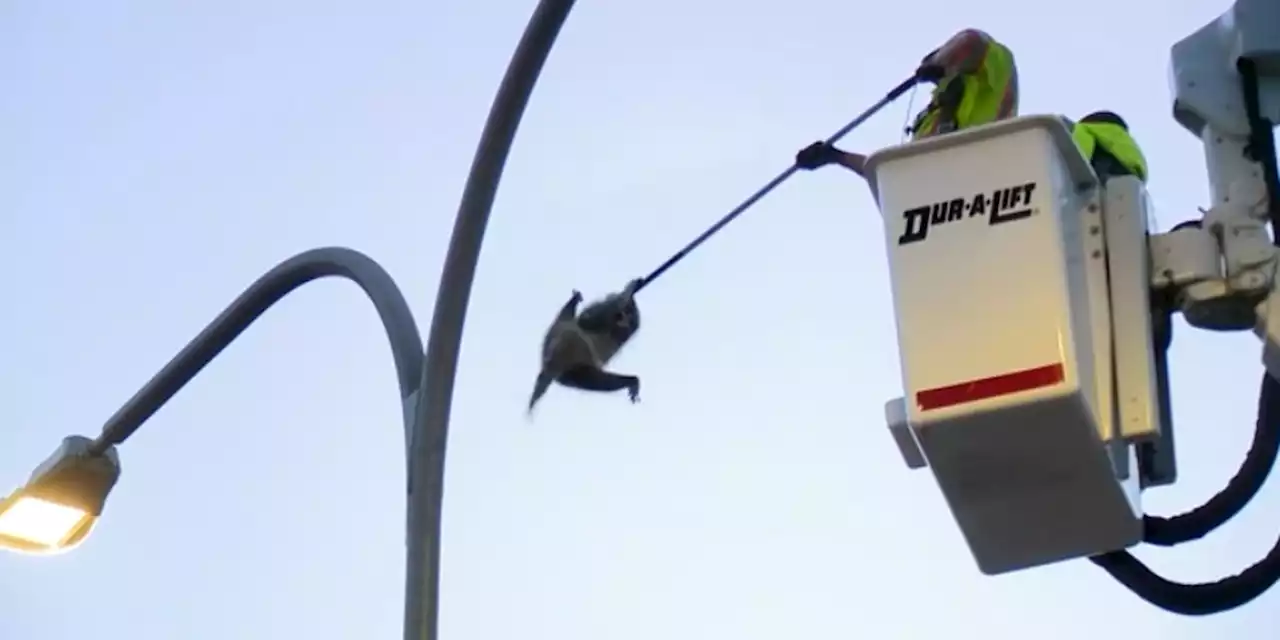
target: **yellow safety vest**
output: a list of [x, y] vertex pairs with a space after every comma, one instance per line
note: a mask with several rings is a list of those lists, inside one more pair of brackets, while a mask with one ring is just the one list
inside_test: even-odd
[[1085, 157], [1092, 162], [1096, 148], [1100, 147], [1109, 153], [1124, 167], [1130, 171], [1142, 181], [1146, 182], [1148, 174], [1147, 164], [1144, 156], [1136, 142], [1124, 128], [1116, 124], [1101, 122], [1076, 122], [1073, 128], [1073, 139]]
[[[958, 130], [990, 123], [1000, 118], [1002, 104], [1016, 73], [1012, 51], [998, 42], [991, 41], [977, 74], [962, 74], [945, 79], [937, 85], [932, 94], [930, 106], [918, 116], [913, 131], [913, 139], [937, 135], [932, 132], [938, 119], [946, 115], [947, 107], [943, 104], [947, 99], [946, 92], [958, 90], [952, 83], [963, 83], [959, 88], [961, 95], [952, 115], [954, 128], [949, 130]], [[1016, 115], [1016, 105], [1013, 106], [1010, 115]]]

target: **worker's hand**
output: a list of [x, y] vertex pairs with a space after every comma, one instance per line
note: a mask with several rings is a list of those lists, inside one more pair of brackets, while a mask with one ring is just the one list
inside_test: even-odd
[[572, 290], [571, 299], [572, 303], [576, 304], [582, 302], [584, 298], [583, 294], [578, 290]]
[[806, 170], [813, 170], [838, 161], [841, 152], [833, 146], [823, 141], [817, 141], [796, 153], [795, 164], [798, 168]]
[[943, 66], [926, 62], [919, 67], [915, 73], [916, 81], [936, 83], [942, 80], [945, 76], [945, 70]]

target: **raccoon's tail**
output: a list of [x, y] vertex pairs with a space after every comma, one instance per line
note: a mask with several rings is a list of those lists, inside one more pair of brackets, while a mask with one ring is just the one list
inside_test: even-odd
[[546, 393], [554, 381], [554, 375], [544, 370], [540, 372], [536, 380], [529, 402], [527, 412], [531, 414], [536, 404]]

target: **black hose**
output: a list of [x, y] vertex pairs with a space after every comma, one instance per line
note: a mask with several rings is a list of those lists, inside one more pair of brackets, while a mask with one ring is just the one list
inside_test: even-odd
[[[1144, 543], [1168, 547], [1204, 537], [1242, 511], [1262, 487], [1280, 454], [1280, 420], [1272, 421], [1259, 421], [1252, 442], [1240, 467], [1226, 487], [1200, 506], [1186, 513], [1170, 517], [1144, 515]], [[1167, 383], [1167, 353], [1172, 340], [1172, 300], [1161, 298], [1153, 300], [1153, 340], [1156, 351], [1157, 368], [1165, 382], [1159, 386], [1160, 415], [1169, 416], [1172, 412]], [[1140, 456], [1139, 464], [1145, 464], [1154, 452], [1139, 450], [1148, 456]], [[1144, 444], [1148, 447], [1155, 445], [1172, 448], [1172, 441]], [[1198, 221], [1178, 226], [1200, 226]]]
[[1260, 417], [1251, 445], [1240, 468], [1228, 483], [1226, 487], [1200, 506], [1188, 512], [1172, 517], [1144, 515], [1144, 543], [1167, 547], [1202, 538], [1238, 514], [1258, 493], [1268, 477], [1280, 453], [1280, 413], [1276, 419], [1268, 421]]
[[[1244, 605], [1266, 592], [1280, 580], [1280, 538], [1272, 549], [1259, 561], [1241, 573], [1211, 583], [1191, 584], [1177, 583], [1158, 576], [1128, 551], [1118, 551], [1096, 556], [1090, 559], [1130, 590], [1148, 602], [1168, 611], [1184, 615], [1212, 615]], [[1258, 431], [1276, 434], [1276, 426], [1280, 421], [1280, 384], [1268, 374], [1264, 374], [1259, 404]]]

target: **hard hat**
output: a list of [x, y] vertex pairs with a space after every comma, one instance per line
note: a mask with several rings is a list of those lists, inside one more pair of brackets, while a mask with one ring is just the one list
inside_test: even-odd
[[1097, 111], [1087, 115], [1081, 119], [1081, 122], [1091, 122], [1113, 124], [1118, 126], [1127, 131], [1129, 130], [1127, 123], [1121, 117], [1115, 113], [1110, 111]]

